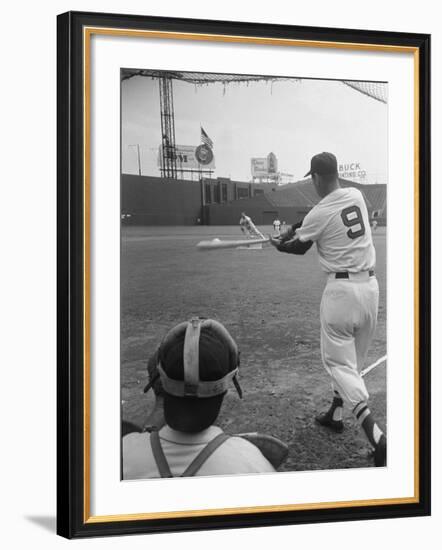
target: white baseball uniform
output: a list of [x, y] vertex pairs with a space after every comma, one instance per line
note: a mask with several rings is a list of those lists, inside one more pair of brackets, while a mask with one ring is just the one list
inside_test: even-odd
[[357, 188], [350, 187], [337, 189], [324, 197], [305, 217], [301, 227], [296, 230], [296, 235], [301, 242], [312, 241], [316, 242], [321, 267], [329, 276], [323, 293], [320, 310], [321, 332], [321, 351], [323, 363], [332, 380], [332, 385], [340, 394], [348, 406], [352, 409], [359, 403], [368, 399], [368, 393], [364, 382], [359, 373], [363, 367], [367, 352], [376, 328], [379, 294], [378, 283], [374, 273], [376, 257], [367, 209], [362, 193]]
[[281, 223], [279, 219], [275, 219], [273, 223], [274, 231], [276, 236], [278, 236], [280, 235]]
[[265, 239], [264, 235], [260, 232], [254, 224], [250, 217], [246, 215], [242, 215], [240, 221], [240, 225], [242, 230], [249, 239]]

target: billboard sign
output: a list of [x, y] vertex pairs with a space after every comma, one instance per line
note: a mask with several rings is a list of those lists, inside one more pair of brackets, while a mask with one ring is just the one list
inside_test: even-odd
[[[192, 146], [182, 145], [176, 145], [175, 147], [176, 161], [177, 169], [195, 170], [206, 169], [215, 169], [215, 161], [213, 151], [205, 145]], [[162, 147], [159, 145], [158, 166], [161, 167], [162, 153]]]
[[202, 165], [207, 166], [213, 161], [214, 157], [212, 149], [207, 145], [206, 144], [202, 144], [197, 147], [195, 151], [195, 155], [197, 162], [198, 162]]
[[367, 172], [361, 167], [361, 162], [354, 162], [350, 163], [346, 163], [340, 164], [338, 166], [339, 177], [346, 179], [350, 179], [354, 180], [361, 181], [365, 180], [367, 176]]
[[269, 173], [272, 174], [276, 174], [278, 167], [277, 159], [275, 154], [272, 151], [267, 157], [267, 168]]
[[251, 161], [251, 172], [253, 177], [266, 177], [268, 173], [267, 164], [267, 158], [252, 158]]
[[267, 157], [263, 158], [251, 158], [251, 174], [253, 178], [266, 178], [274, 176], [277, 174], [278, 166], [277, 158], [275, 154], [271, 152]]

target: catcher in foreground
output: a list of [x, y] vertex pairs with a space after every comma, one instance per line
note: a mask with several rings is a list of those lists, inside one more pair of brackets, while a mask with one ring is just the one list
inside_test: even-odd
[[167, 477], [210, 476], [208, 475], [272, 472], [287, 457], [288, 447], [275, 438], [252, 433], [230, 436], [214, 425], [220, 411], [224, 397], [232, 383], [241, 398], [242, 392], [238, 381], [239, 353], [235, 342], [223, 325], [211, 319], [194, 318], [174, 327], [166, 336], [149, 364], [150, 381], [145, 390], [152, 388], [164, 403], [164, 424], [160, 414], [160, 408], [156, 409], [159, 430], [139, 432], [133, 430], [123, 437], [123, 479], [135, 479]]

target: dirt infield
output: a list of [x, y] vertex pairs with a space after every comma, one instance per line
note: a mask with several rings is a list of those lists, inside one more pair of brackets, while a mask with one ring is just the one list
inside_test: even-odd
[[[233, 391], [227, 394], [218, 424], [229, 433], [258, 431], [279, 437], [290, 446], [289, 457], [282, 470], [305, 470], [362, 467], [372, 466], [368, 444], [349, 412], [345, 412], [345, 431], [338, 436], [315, 424], [314, 415], [328, 406], [331, 396], [329, 380], [321, 364], [319, 345], [319, 305], [325, 278], [319, 267], [316, 250], [312, 248], [304, 257], [282, 254], [269, 247], [259, 250], [229, 250], [202, 252], [194, 248], [198, 241], [210, 238], [240, 238], [239, 227], [123, 227], [122, 232], [121, 285], [121, 377], [123, 418], [142, 425], [152, 405], [152, 396], [141, 393], [146, 381], [146, 361], [165, 333], [178, 322], [197, 314], [214, 318], [224, 323], [237, 342], [241, 351], [241, 383], [245, 396], [241, 401]], [[380, 288], [380, 306], [377, 332], [369, 353], [367, 365], [386, 354], [386, 228], [378, 228], [374, 235], [377, 258], [377, 272]], [[386, 364], [367, 374], [366, 383], [371, 396], [370, 405], [381, 427], [386, 429]]]

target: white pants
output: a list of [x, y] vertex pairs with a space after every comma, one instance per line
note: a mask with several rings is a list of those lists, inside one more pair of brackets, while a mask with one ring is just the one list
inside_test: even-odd
[[364, 365], [365, 359], [376, 328], [379, 296], [379, 289], [377, 280], [375, 276], [369, 277], [368, 271], [350, 275], [350, 279], [336, 279], [334, 274], [330, 275], [322, 296], [320, 312], [321, 328], [321, 351], [324, 367], [331, 376], [333, 389], [339, 392], [345, 403], [352, 410], [359, 402], [368, 400], [368, 393], [363, 379], [359, 374]]

